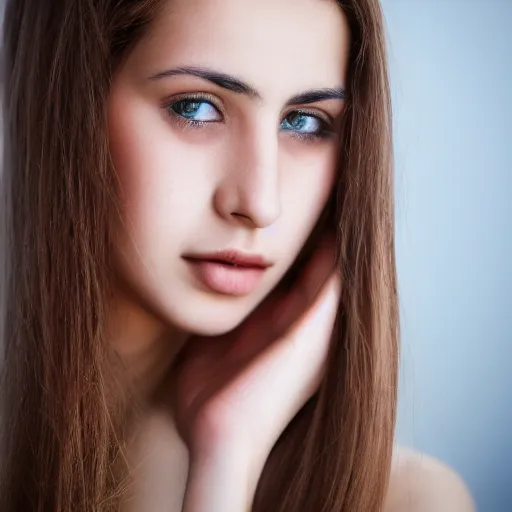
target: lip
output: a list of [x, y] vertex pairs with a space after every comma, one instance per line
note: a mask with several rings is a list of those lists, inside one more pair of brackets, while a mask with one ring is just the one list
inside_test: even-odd
[[183, 257], [187, 259], [215, 262], [219, 262], [239, 267], [245, 267], [265, 269], [271, 266], [272, 264], [266, 260], [263, 256], [255, 254], [244, 253], [234, 249], [230, 249], [211, 253], [199, 254], [188, 254]]
[[257, 287], [270, 263], [260, 256], [243, 253], [235, 250], [229, 250], [206, 254], [190, 254], [183, 257], [189, 265], [195, 277], [210, 290], [223, 295], [240, 296], [249, 294]]

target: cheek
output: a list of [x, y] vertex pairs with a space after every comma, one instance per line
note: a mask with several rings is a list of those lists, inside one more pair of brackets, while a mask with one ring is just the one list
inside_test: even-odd
[[[123, 206], [125, 218], [129, 223], [131, 234], [139, 240], [147, 238], [146, 243], [150, 243], [152, 238], [169, 239], [171, 232], [173, 240], [179, 240], [199, 213], [201, 204], [208, 188], [208, 180], [204, 172], [207, 155], [179, 142], [173, 133], [163, 112], [157, 107], [143, 103], [137, 103], [137, 99], [119, 96], [113, 98], [109, 107], [109, 131], [110, 149], [120, 188], [120, 198]], [[198, 179], [198, 173], [202, 173], [202, 179]]]
[[320, 146], [316, 148], [296, 153], [286, 159], [283, 168], [283, 209], [286, 213], [286, 220], [287, 228], [283, 234], [289, 239], [293, 237], [300, 246], [304, 242], [316, 223], [324, 208], [333, 190], [337, 176], [337, 148], [333, 143], [324, 147]]
[[[110, 150], [114, 166], [119, 180], [121, 199], [128, 211], [146, 204], [148, 208], [156, 207], [159, 203], [158, 197], [165, 194], [171, 187], [172, 183], [172, 174], [168, 172], [168, 151], [167, 144], [162, 142], [162, 120], [158, 117], [157, 112], [153, 113], [143, 106], [139, 106], [136, 102], [113, 100], [109, 112], [109, 134]], [[145, 197], [153, 199], [145, 202]], [[143, 207], [142, 212], [147, 208]]]

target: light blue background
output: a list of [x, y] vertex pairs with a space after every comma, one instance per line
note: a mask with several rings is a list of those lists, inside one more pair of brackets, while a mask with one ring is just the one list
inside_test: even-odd
[[512, 512], [512, 271], [512, 98], [512, 0], [383, 0], [388, 32], [395, 121], [397, 220], [397, 255], [402, 317], [402, 375], [397, 440], [445, 460], [462, 475], [474, 495], [480, 512]]

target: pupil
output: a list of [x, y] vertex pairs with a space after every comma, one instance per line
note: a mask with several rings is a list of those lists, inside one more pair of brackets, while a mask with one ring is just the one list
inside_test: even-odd
[[183, 109], [185, 113], [190, 114], [195, 113], [199, 107], [199, 103], [197, 102], [190, 102], [184, 101], [182, 105]]
[[301, 113], [296, 113], [291, 115], [291, 118], [290, 123], [294, 128], [299, 129], [303, 127], [305, 123], [305, 120]]

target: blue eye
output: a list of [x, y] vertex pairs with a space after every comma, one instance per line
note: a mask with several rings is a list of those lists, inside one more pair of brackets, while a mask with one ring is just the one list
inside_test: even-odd
[[281, 128], [285, 131], [291, 131], [296, 133], [297, 135], [311, 137], [320, 137], [324, 135], [326, 131], [325, 122], [316, 116], [298, 111], [290, 114], [282, 121]]
[[195, 98], [193, 99], [182, 99], [172, 104], [167, 107], [175, 113], [175, 114], [184, 118], [189, 121], [196, 123], [213, 122], [221, 120], [221, 116], [218, 110], [211, 102]]
[[[180, 122], [187, 126], [199, 128], [207, 124], [221, 122], [223, 117], [217, 106], [210, 100], [206, 97], [191, 96], [166, 105], [166, 110]], [[329, 123], [318, 116], [307, 112], [299, 111], [295, 111], [288, 114], [283, 120], [280, 126], [281, 130], [291, 133], [295, 138], [303, 140], [310, 140], [326, 138], [333, 133]]]

